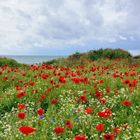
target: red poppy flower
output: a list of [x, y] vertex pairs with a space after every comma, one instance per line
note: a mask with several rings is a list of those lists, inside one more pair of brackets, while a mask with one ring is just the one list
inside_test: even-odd
[[61, 83], [65, 83], [66, 81], [64, 77], [62, 76], [59, 77], [59, 82]]
[[100, 111], [99, 113], [98, 111], [98, 116], [100, 117], [104, 117], [104, 112]]
[[0, 71], [0, 75], [2, 75], [2, 71]]
[[67, 125], [68, 130], [69, 129], [72, 129], [73, 128], [73, 124], [71, 124]]
[[100, 102], [103, 104], [107, 103], [106, 102], [106, 99], [104, 98], [100, 98]]
[[42, 108], [39, 108], [38, 107], [37, 112], [41, 117], [43, 115], [44, 111]]
[[51, 104], [55, 104], [59, 101], [58, 100], [54, 98], [54, 99], [51, 100]]
[[16, 90], [22, 90], [22, 87], [18, 86], [16, 86]]
[[34, 81], [30, 81], [29, 84], [30, 86], [34, 86], [35, 82], [34, 84]]
[[126, 106], [131, 106], [132, 104], [133, 103], [127, 100], [126, 100], [121, 103]]
[[119, 128], [114, 128], [113, 130], [114, 134], [121, 134], [122, 132], [123, 131]]
[[110, 93], [110, 88], [106, 88], [106, 92], [109, 93]]
[[99, 83], [104, 83], [104, 80], [100, 80]]
[[96, 130], [100, 131], [104, 131], [104, 124], [100, 123], [102, 124], [97, 124], [96, 126]]
[[65, 125], [70, 125], [71, 124], [70, 120], [66, 120]]
[[66, 125], [68, 129], [72, 129], [73, 127], [73, 123], [72, 125], [70, 120], [66, 120], [65, 125]]
[[104, 134], [104, 140], [114, 140], [114, 134]]
[[132, 83], [129, 83], [130, 88], [131, 87], [135, 87], [137, 85], [137, 81], [138, 80], [134, 79], [130, 82]]
[[85, 101], [87, 100], [86, 96], [80, 96], [80, 101], [86, 102]]
[[109, 118], [111, 116], [112, 112], [110, 109], [106, 108], [104, 111], [98, 112], [98, 116], [105, 118]]
[[17, 104], [19, 111], [21, 109], [25, 109], [26, 107], [26, 105], [21, 103], [19, 103]]
[[4, 81], [7, 81], [8, 79], [7, 75], [6, 77], [5, 75], [3, 78]]
[[78, 135], [74, 137], [74, 140], [86, 140], [86, 136], [82, 135]]
[[26, 115], [25, 112], [19, 112], [18, 114], [18, 118], [22, 120], [24, 119]]
[[28, 93], [21, 91], [23, 92], [19, 92], [16, 96], [17, 98], [21, 98], [21, 97], [26, 95]]
[[95, 93], [97, 98], [101, 97], [102, 96], [104, 95], [99, 91], [97, 89]]
[[111, 116], [112, 112], [110, 109], [106, 108], [104, 112], [105, 112], [104, 117], [105, 118], [109, 118]]
[[39, 100], [40, 102], [44, 101], [42, 100], [46, 98], [45, 94], [41, 94]]
[[75, 77], [76, 75], [73, 71], [71, 74], [72, 77]]
[[45, 91], [45, 93], [50, 92], [51, 92], [51, 88], [47, 88]]
[[123, 84], [130, 84], [130, 80], [128, 79], [127, 79], [123, 81]]
[[74, 77], [76, 78], [72, 78], [72, 80], [75, 84], [79, 84], [80, 82], [80, 78], [78, 78]]
[[85, 109], [85, 111], [88, 115], [89, 114], [93, 113], [93, 109], [89, 107]]
[[54, 131], [56, 134], [60, 134], [64, 132], [64, 128], [60, 127], [56, 127], [55, 129], [54, 127]]
[[35, 130], [36, 132], [36, 129], [28, 126], [23, 126], [19, 128], [19, 131], [24, 134], [29, 135], [29, 134], [34, 132]]
[[42, 79], [47, 79], [47, 75], [45, 74], [41, 74]]
[[32, 92], [33, 93], [38, 93], [38, 90], [37, 89], [33, 89]]

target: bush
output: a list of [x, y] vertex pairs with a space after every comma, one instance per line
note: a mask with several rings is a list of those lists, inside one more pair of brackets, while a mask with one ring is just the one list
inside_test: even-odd
[[107, 58], [111, 59], [124, 58], [131, 58], [132, 57], [130, 53], [121, 49], [106, 49], [102, 50], [104, 49], [100, 49], [98, 50], [90, 51], [88, 54], [88, 58], [91, 60], [96, 60], [100, 58]]

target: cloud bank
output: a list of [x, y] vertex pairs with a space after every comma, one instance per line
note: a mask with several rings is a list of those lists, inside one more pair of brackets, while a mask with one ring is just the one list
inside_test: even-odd
[[[140, 19], [140, 0], [78, 0], [25, 0], [0, 0], [0, 49], [1, 53], [12, 54], [23, 54], [28, 52], [32, 52], [35, 48], [58, 49], [58, 48], [62, 49], [68, 46], [85, 46], [91, 42], [91, 44], [95, 42], [106, 43], [114, 43], [123, 41], [125, 42], [130, 41], [134, 42], [140, 39], [140, 25], [139, 27]], [[129, 46], [129, 48], [126, 47], [127, 50], [132, 50], [134, 46]], [[138, 46], [135, 48], [138, 49]]]

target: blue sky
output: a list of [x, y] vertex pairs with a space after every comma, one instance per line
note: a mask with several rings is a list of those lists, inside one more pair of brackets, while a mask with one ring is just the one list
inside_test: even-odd
[[55, 55], [68, 55], [73, 53], [77, 51], [82, 52], [94, 49], [105, 48], [121, 48], [130, 51], [133, 55], [140, 54], [140, 0], [0, 0], [0, 54], [3, 55]]

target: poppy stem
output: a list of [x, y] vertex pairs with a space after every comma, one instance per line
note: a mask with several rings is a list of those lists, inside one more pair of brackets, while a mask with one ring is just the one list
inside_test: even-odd
[[100, 132], [99, 130], [98, 135], [99, 140], [101, 140], [101, 130]]

